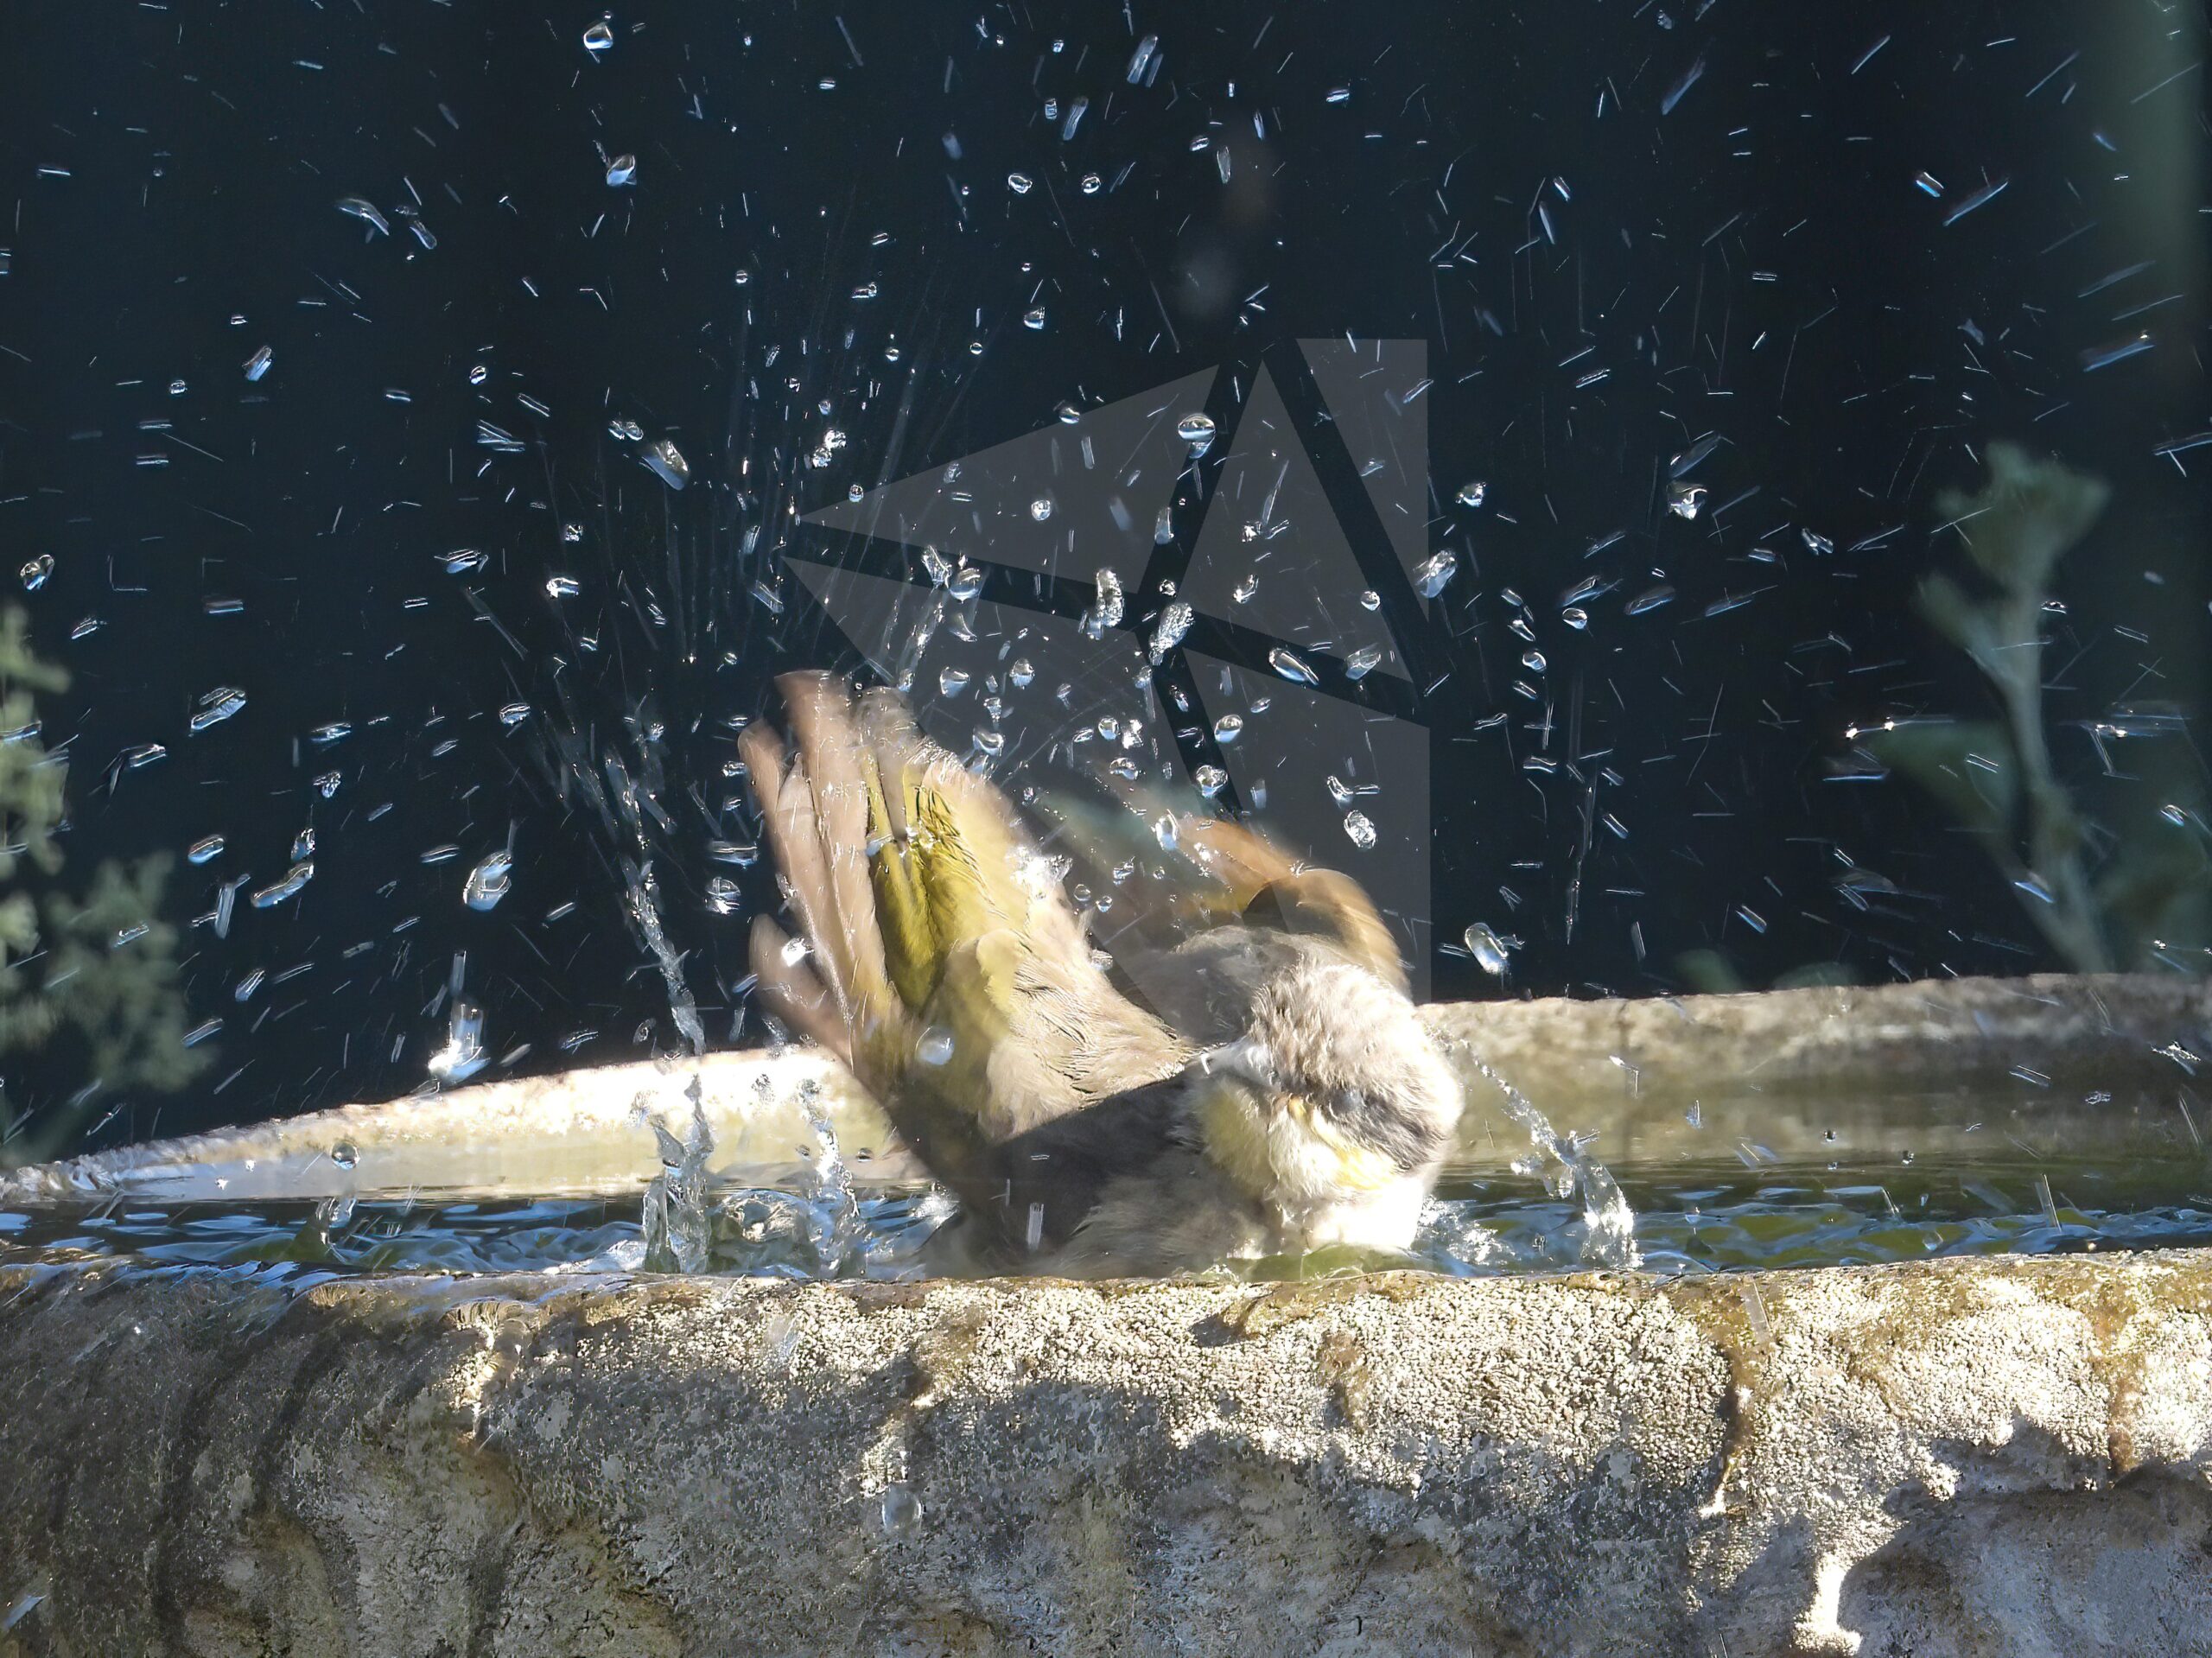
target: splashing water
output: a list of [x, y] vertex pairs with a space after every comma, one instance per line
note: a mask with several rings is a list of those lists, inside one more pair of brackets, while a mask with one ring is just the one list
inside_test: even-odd
[[674, 1023], [696, 1058], [703, 1056], [707, 1046], [704, 1027], [682, 970], [681, 959], [668, 941], [662, 919], [651, 861], [634, 865], [625, 863], [627, 905], [633, 921], [656, 960], [666, 985]]
[[[1532, 1102], [1462, 1041], [1446, 1045], [1502, 1094], [1507, 1115], [1528, 1130], [1533, 1150], [1556, 1166], [1546, 1181], [1555, 1197], [1580, 1197], [1586, 1232], [1581, 1248], [1582, 1258], [1591, 1265], [1620, 1270], [1635, 1269], [1642, 1261], [1635, 1236], [1636, 1216], [1611, 1173], [1583, 1150], [1585, 1143], [1571, 1136], [1561, 1137]], [[1541, 1161], [1528, 1172], [1541, 1172]]]
[[[950, 1196], [938, 1191], [862, 1201], [857, 1195], [821, 1089], [810, 1081], [802, 1084], [796, 1096], [814, 1141], [797, 1148], [798, 1167], [775, 1186], [719, 1179], [706, 1168], [715, 1144], [703, 1114], [696, 1077], [688, 1091], [693, 1103], [692, 1125], [681, 1142], [658, 1120], [651, 1120], [664, 1167], [647, 1189], [642, 1212], [643, 1261], [647, 1270], [728, 1273], [810, 1280], [918, 1276], [921, 1248], [955, 1210]], [[759, 1102], [764, 1108], [772, 1102], [764, 1089]]]
[[664, 1167], [646, 1188], [643, 1206], [644, 1260], [646, 1269], [694, 1274], [707, 1271], [710, 1259], [712, 1190], [705, 1166], [715, 1143], [705, 1118], [699, 1081], [695, 1077], [689, 1093], [693, 1113], [686, 1137], [679, 1141], [658, 1119], [649, 1119]]

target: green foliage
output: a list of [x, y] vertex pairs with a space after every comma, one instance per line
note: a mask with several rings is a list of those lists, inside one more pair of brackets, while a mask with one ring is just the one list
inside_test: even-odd
[[186, 1014], [176, 962], [177, 930], [156, 918], [169, 866], [168, 856], [156, 854], [127, 867], [104, 861], [82, 901], [58, 893], [44, 907], [53, 942], [44, 987], [47, 998], [61, 1002], [64, 1016], [82, 1032], [91, 1048], [91, 1073], [110, 1089], [137, 1087], [166, 1091], [181, 1087], [204, 1069], [206, 1056], [183, 1045]]
[[1864, 735], [1864, 746], [1886, 766], [1906, 774], [1930, 793], [1966, 828], [1992, 834], [2009, 833], [2016, 809], [2017, 786], [2011, 740], [2005, 727], [1995, 722], [1907, 722]]
[[[1758, 987], [1745, 976], [1732, 959], [1720, 949], [1700, 947], [1680, 953], [1674, 960], [1674, 972], [1693, 994], [1732, 994], [1751, 992]], [[1849, 986], [1859, 982], [1858, 975], [1846, 963], [1817, 960], [1789, 969], [1772, 978], [1768, 988], [1778, 989]]]
[[[82, 899], [49, 885], [64, 861], [56, 835], [66, 824], [67, 759], [43, 747], [33, 693], [66, 690], [67, 673], [33, 654], [21, 608], [0, 612], [0, 1054], [36, 1048], [66, 1028], [85, 1043], [92, 1086], [79, 1096], [77, 1111], [87, 1110], [104, 1091], [179, 1088], [205, 1068], [210, 1055], [184, 1045], [186, 1013], [176, 960], [177, 931], [158, 917], [169, 860], [160, 854], [128, 866], [103, 862]], [[56, 1154], [77, 1125], [68, 1113], [32, 1131], [0, 1101], [0, 1167]], [[41, 899], [25, 886], [48, 886]]]
[[2094, 525], [2110, 499], [2107, 484], [2014, 445], [1998, 441], [1987, 447], [1988, 479], [1975, 493], [1946, 491], [1936, 505], [1986, 582], [1980, 594], [1942, 573], [1928, 577], [1918, 595], [1924, 619], [1974, 662], [1993, 689], [2005, 717], [2000, 722], [1911, 722], [1866, 735], [1864, 745], [1885, 765], [1912, 778], [1986, 846], [2003, 874], [2022, 892], [2027, 912], [2056, 951], [2079, 971], [2145, 965], [2175, 930], [2202, 930], [2212, 903], [2212, 862], [2207, 859], [2201, 811], [2120, 825], [2097, 876], [2090, 874], [2091, 832], [2072, 795], [2057, 779], [2043, 726], [2041, 622], [2058, 562]]
[[[2022, 446], [2000, 441], [1986, 446], [1987, 480], [1974, 496], [1947, 490], [1938, 498], [1937, 511], [1956, 526], [1971, 559], [2005, 594], [2030, 600], [2039, 611], [2058, 560], [2090, 530], [2109, 502], [2109, 486], [2101, 480], [2074, 471], [2058, 461], [2037, 458]], [[2014, 637], [2033, 642], [2033, 623]]]

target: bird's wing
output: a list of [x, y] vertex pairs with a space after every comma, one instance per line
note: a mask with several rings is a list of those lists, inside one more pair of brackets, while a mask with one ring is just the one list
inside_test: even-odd
[[[1114, 890], [1115, 909], [1101, 919], [1100, 937], [1150, 1004], [1169, 1013], [1182, 1004], [1191, 975], [1167, 964], [1178, 957], [1185, 968], [1218, 956], [1230, 940], [1206, 936], [1224, 927], [1237, 934], [1269, 931], [1315, 937], [1402, 991], [1408, 981], [1396, 941], [1363, 887], [1341, 872], [1306, 864], [1251, 824], [1223, 817], [1198, 801], [1109, 781], [1112, 800], [1100, 804], [1063, 791], [1046, 797], [1041, 808], [1055, 825], [1055, 835], [1103, 890]], [[1116, 869], [1134, 873], [1115, 882]]]
[[[1167, 1026], [1120, 994], [1093, 959], [1081, 922], [1005, 797], [918, 733], [905, 707], [887, 690], [855, 699], [833, 678], [807, 674], [782, 681], [795, 753], [760, 725], [747, 729], [740, 744], [802, 939], [796, 943], [765, 917], [754, 922], [752, 954], [764, 997], [773, 1012], [845, 1060], [934, 1174], [977, 1211], [1007, 1211], [1011, 1141], [1045, 1125], [1177, 1074], [1189, 1053]], [[1018, 1239], [1027, 1229], [1027, 1211], [1001, 1213], [1001, 1228]], [[1071, 1200], [1036, 1197], [1056, 1211]]]

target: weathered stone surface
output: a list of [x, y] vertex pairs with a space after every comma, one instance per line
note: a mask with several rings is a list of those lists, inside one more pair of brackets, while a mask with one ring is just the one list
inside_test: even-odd
[[35, 1587], [47, 1594], [0, 1642], [20, 1654], [2212, 1654], [2212, 1252], [2125, 1258], [2009, 1259], [1662, 1283], [1641, 1277], [1472, 1282], [1389, 1276], [1290, 1286], [950, 1282], [889, 1288], [680, 1280], [354, 1280], [298, 1289], [103, 1262], [0, 1268], [0, 1608]]

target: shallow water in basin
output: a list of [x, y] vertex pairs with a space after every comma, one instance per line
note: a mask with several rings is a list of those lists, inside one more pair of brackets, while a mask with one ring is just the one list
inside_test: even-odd
[[[1926, 1166], [1773, 1164], [1751, 1169], [1733, 1159], [1621, 1175], [1643, 1266], [1666, 1274], [1885, 1262], [1962, 1255], [2036, 1254], [2212, 1245], [2212, 1166], [2116, 1167], [2059, 1161]], [[645, 1194], [499, 1201], [429, 1193], [343, 1201], [162, 1205], [136, 1199], [0, 1210], [0, 1259], [56, 1249], [179, 1265], [239, 1267], [279, 1273], [631, 1271], [674, 1267], [660, 1223], [649, 1228]], [[938, 1229], [952, 1210], [942, 1195], [912, 1189], [859, 1193], [833, 1204], [724, 1180], [711, 1184], [703, 1204], [706, 1270], [727, 1274], [803, 1278], [909, 1278], [963, 1268]], [[1588, 1265], [1581, 1204], [1533, 1199], [1528, 1178], [1485, 1172], [1446, 1182], [1412, 1259], [1396, 1263], [1467, 1276], [1574, 1270]], [[1296, 1262], [1267, 1262], [1263, 1275], [1297, 1270]], [[1320, 1269], [1352, 1263], [1315, 1260]]]

